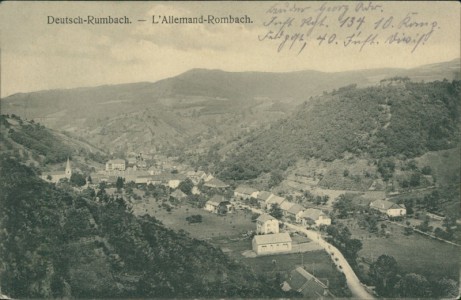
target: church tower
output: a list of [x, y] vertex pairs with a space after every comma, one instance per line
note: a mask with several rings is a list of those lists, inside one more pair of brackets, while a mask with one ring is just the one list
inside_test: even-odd
[[69, 159], [68, 157], [65, 170], [65, 174], [66, 178], [69, 178], [69, 180], [72, 174], [71, 164], [70, 163]]

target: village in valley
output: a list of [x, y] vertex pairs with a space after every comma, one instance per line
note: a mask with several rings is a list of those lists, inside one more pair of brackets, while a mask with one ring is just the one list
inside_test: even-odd
[[[456, 243], [427, 233], [427, 227], [442, 229], [446, 223], [445, 218], [426, 211], [416, 213], [411, 207], [411, 216], [407, 216], [407, 209], [403, 203], [386, 197], [384, 192], [375, 190], [375, 181], [370, 187], [368, 193], [323, 189], [317, 186], [318, 180], [311, 178], [291, 182], [292, 189], [279, 191], [259, 190], [247, 184], [227, 183], [204, 171], [195, 169], [184, 163], [180, 163], [178, 158], [157, 154], [149, 154], [129, 152], [125, 158], [114, 158], [109, 160], [99, 169], [95, 168], [84, 180], [85, 184], [72, 187], [77, 191], [94, 188], [97, 196], [102, 191], [125, 200], [130, 210], [137, 216], [149, 215], [158, 219], [168, 227], [219, 247], [226, 254], [253, 267], [264, 274], [277, 274], [283, 278], [282, 290], [295, 291], [309, 297], [363, 295], [374, 295], [374, 287], [362, 284], [349, 264], [348, 259], [360, 260], [360, 265], [367, 267], [377, 258], [373, 244], [410, 237], [414, 231], [426, 236], [428, 241], [433, 239], [459, 247]], [[76, 173], [81, 177], [78, 170], [73, 169], [71, 161], [67, 159], [64, 171], [42, 172], [41, 179], [61, 185], [66, 185]], [[345, 252], [344, 245], [352, 241], [360, 245]], [[393, 192], [387, 197], [398, 196], [399, 192]], [[341, 236], [340, 230], [346, 230], [346, 236]], [[418, 217], [422, 213], [427, 217]], [[422, 244], [419, 237], [417, 244]]]

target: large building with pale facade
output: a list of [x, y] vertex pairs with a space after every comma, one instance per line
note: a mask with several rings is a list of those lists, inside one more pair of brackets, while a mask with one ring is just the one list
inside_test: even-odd
[[107, 163], [106, 161], [106, 171], [111, 171], [115, 170], [124, 171], [126, 168], [126, 164], [125, 160], [121, 159], [115, 159], [111, 160], [110, 159]]
[[257, 235], [253, 237], [252, 244], [252, 249], [257, 255], [272, 254], [287, 252], [290, 252], [292, 249], [292, 240], [289, 233], [275, 233], [277, 234]]

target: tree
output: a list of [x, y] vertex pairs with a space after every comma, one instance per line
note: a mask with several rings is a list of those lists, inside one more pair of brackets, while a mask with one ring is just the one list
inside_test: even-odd
[[345, 256], [354, 261], [356, 260], [358, 252], [362, 249], [362, 243], [360, 240], [356, 239], [350, 239], [346, 241], [345, 246]]
[[124, 186], [124, 179], [121, 177], [117, 177], [116, 186], [117, 190], [121, 190]]
[[276, 170], [275, 170], [271, 172], [271, 174], [270, 178], [268, 182], [268, 187], [271, 188], [278, 185], [279, 183], [283, 181], [283, 177], [280, 171]]
[[393, 175], [395, 168], [395, 164], [392, 158], [383, 158], [378, 161], [378, 172], [380, 172], [383, 178], [383, 180], [387, 182]]
[[411, 174], [409, 183], [411, 187], [416, 187], [420, 185], [421, 178], [421, 174], [418, 172], [416, 172]]
[[375, 262], [371, 264], [369, 274], [373, 281], [376, 287], [376, 291], [380, 296], [387, 297], [393, 296], [394, 288], [399, 279], [399, 268], [397, 262], [394, 257], [387, 255], [381, 255]]
[[352, 199], [346, 195], [344, 194], [340, 194], [333, 205], [333, 209], [338, 212], [338, 218], [347, 218], [349, 212], [353, 210], [353, 208]]
[[187, 178], [179, 184], [178, 188], [187, 195], [190, 195], [194, 186], [193, 182], [188, 178]]
[[255, 222], [256, 220], [260, 215], [259, 213], [253, 213], [251, 217], [252, 222]]
[[187, 220], [189, 224], [196, 223], [201, 223], [202, 221], [202, 215], [198, 214], [197, 215], [193, 215], [188, 217], [186, 217], [186, 221]]
[[429, 166], [424, 166], [421, 171], [423, 175], [431, 175], [432, 173], [432, 168]]
[[417, 229], [424, 232], [431, 232], [433, 228], [433, 227], [429, 225], [430, 218], [427, 215], [423, 222], [419, 225], [416, 226], [416, 230]]
[[427, 279], [423, 276], [419, 274], [411, 273], [406, 275], [395, 285], [396, 294], [402, 297], [414, 298], [425, 297], [431, 297], [431, 291]]
[[73, 172], [70, 178], [70, 183], [75, 186], [84, 186], [86, 183], [85, 177], [81, 174], [79, 173]]
[[439, 298], [443, 297], [446, 298], [455, 299], [458, 295], [459, 297], [459, 291], [457, 282], [451, 279], [443, 278], [438, 281], [432, 283], [432, 296], [435, 297]]
[[281, 219], [283, 215], [283, 212], [279, 205], [276, 203], [277, 204], [273, 204], [270, 209], [269, 214], [273, 217], [277, 219]]

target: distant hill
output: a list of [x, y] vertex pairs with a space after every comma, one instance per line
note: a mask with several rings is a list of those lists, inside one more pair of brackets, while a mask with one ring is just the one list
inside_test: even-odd
[[380, 80], [394, 76], [407, 76], [413, 79], [431, 81], [446, 78], [450, 80], [459, 76], [460, 60], [409, 69], [377, 69], [330, 73], [314, 71], [304, 71], [284, 73], [246, 72], [228, 72], [217, 70], [194, 69], [174, 77], [151, 83], [147, 82], [65, 90], [56, 90], [14, 94], [1, 100], [2, 113], [15, 114], [28, 119], [32, 119], [48, 127], [72, 132], [96, 145], [100, 145], [110, 151], [122, 151], [130, 150], [175, 149], [180, 145], [193, 145], [195, 150], [200, 151], [219, 141], [223, 142], [255, 127], [262, 123], [270, 123], [285, 116], [311, 97], [353, 83], [359, 87], [379, 84]]
[[427, 152], [455, 148], [459, 143], [461, 105], [460, 90], [460, 81], [441, 81], [426, 83], [414, 83], [403, 77], [397, 77], [391, 80], [383, 80], [380, 86], [357, 88], [353, 85], [341, 88], [328, 94], [315, 98], [301, 106], [297, 112], [270, 125], [270, 128], [262, 128], [244, 136], [225, 148], [228, 152], [222, 153], [228, 158], [215, 169], [223, 179], [253, 179], [263, 173], [275, 170], [284, 170], [300, 159], [316, 158], [325, 161], [340, 159], [347, 153], [372, 160], [377, 160], [389, 157], [411, 158], [420, 156]]

